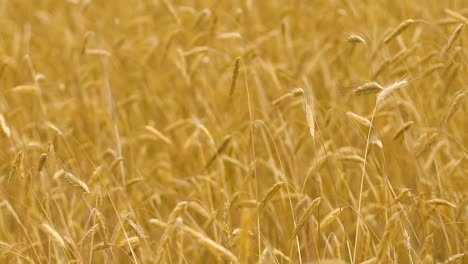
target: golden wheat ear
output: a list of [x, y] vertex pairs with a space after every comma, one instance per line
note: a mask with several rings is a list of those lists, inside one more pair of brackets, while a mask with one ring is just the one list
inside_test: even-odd
[[239, 72], [240, 62], [240, 57], [236, 58], [234, 65], [233, 73], [232, 74], [230, 90], [229, 95], [232, 96], [235, 90], [238, 76]]
[[440, 54], [441, 56], [445, 55], [448, 51], [453, 45], [453, 43], [457, 40], [465, 26], [465, 24], [459, 24], [450, 36], [447, 42], [442, 49]]
[[398, 24], [400, 25], [385, 37], [383, 42], [386, 43], [390, 42], [391, 40], [395, 38], [407, 29], [413, 24], [417, 21], [414, 20], [412, 19], [408, 19]]

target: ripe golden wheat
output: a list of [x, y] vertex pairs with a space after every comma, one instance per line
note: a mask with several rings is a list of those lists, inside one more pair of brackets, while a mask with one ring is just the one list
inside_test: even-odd
[[468, 263], [468, 198], [467, 43], [468, 10], [465, 1], [305, 1], [256, 0], [226, 1], [202, 0], [95, 1], [83, 0], [1, 0], [0, 13], [0, 263], [331, 263]]

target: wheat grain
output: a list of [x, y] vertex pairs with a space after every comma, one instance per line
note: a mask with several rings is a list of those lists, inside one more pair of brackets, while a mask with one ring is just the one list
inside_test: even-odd
[[398, 203], [404, 199], [411, 196], [411, 189], [406, 188], [402, 190], [399, 195], [394, 198], [393, 203]]
[[85, 54], [88, 55], [95, 55], [107, 57], [111, 57], [112, 55], [112, 53], [106, 50], [100, 49], [86, 49]]
[[129, 225], [134, 231], [140, 239], [145, 239], [149, 237], [146, 235], [145, 235], [140, 226], [139, 226], [134, 222], [131, 219], [127, 218], [126, 220]]
[[364, 126], [369, 127], [371, 126], [371, 122], [366, 118], [349, 111], [345, 113], [347, 114], [346, 115], [353, 119], [353, 120], [359, 124], [363, 125]]
[[445, 64], [443, 63], [438, 63], [434, 65], [433, 65], [426, 70], [422, 75], [422, 77], [427, 76], [431, 74], [436, 71], [445, 67]]
[[429, 255], [428, 255], [422, 260], [422, 264], [433, 264], [434, 262], [433, 257]]
[[296, 237], [299, 233], [303, 226], [307, 223], [308, 223], [309, 219], [312, 214], [314, 209], [319, 205], [321, 201], [321, 197], [319, 197], [310, 202], [310, 203], [307, 207], [304, 212], [299, 219], [293, 233], [292, 238]]
[[293, 97], [293, 94], [289, 92], [290, 93], [287, 93], [274, 100], [272, 103], [272, 105], [277, 105], [281, 102], [289, 98]]
[[325, 216], [320, 223], [320, 229], [324, 229], [329, 225], [335, 220], [336, 220], [339, 215], [341, 214], [342, 210], [342, 208], [336, 208]]
[[450, 9], [446, 8], [444, 11], [451, 16], [458, 19], [464, 23], [464, 24], [468, 24], [468, 18], [467, 18], [461, 14], [454, 11]]
[[460, 35], [465, 25], [466, 24], [459, 24], [450, 36], [447, 42], [444, 46], [441, 51], [441, 56], [445, 55], [450, 48], [451, 48], [453, 44], [457, 39]]
[[416, 157], [418, 157], [422, 155], [425, 151], [432, 147], [432, 146], [437, 140], [440, 135], [438, 132], [434, 132], [429, 137], [421, 135], [420, 141], [419, 138], [415, 148], [416, 150]]
[[398, 89], [399, 89], [408, 85], [408, 82], [405, 80], [401, 81], [399, 81], [387, 87], [378, 94], [376, 100], [376, 105], [377, 107], [381, 105], [382, 105], [383, 101], [391, 94]]
[[457, 261], [461, 259], [467, 254], [468, 254], [468, 253], [458, 253], [460, 254], [456, 254], [451, 256], [444, 262], [442, 263], [446, 264], [453, 263], [458, 263]]
[[31, 94], [36, 94], [36, 95], [40, 93], [40, 89], [38, 87], [31, 85], [19, 85], [21, 86], [17, 86], [11, 89], [11, 91], [16, 93]]
[[392, 237], [393, 233], [397, 230], [397, 225], [398, 213], [395, 213], [390, 219], [387, 223], [383, 237], [378, 246], [376, 258], [378, 264], [383, 262], [385, 256], [387, 255], [388, 249], [392, 241]]
[[444, 120], [444, 123], [447, 124], [453, 116], [461, 106], [463, 104], [465, 96], [468, 92], [468, 91], [462, 91], [457, 95], [450, 106], [447, 114]]
[[1, 204], [0, 205], [4, 205], [8, 210], [18, 224], [21, 225], [21, 221], [18, 215], [11, 204], [8, 200], [3, 200]]
[[56, 126], [52, 123], [48, 121], [44, 121], [44, 124], [49, 128], [58, 134], [58, 135], [63, 136], [63, 134], [61, 130]]
[[174, 209], [173, 209], [168, 218], [168, 223], [172, 223], [179, 217], [184, 214], [189, 204], [188, 202], [184, 201], [180, 202], [179, 202]]
[[383, 61], [377, 68], [374, 73], [374, 76], [372, 77], [376, 78], [390, 65], [391, 59], [387, 59]]
[[157, 138], [161, 140], [165, 143], [169, 145], [172, 145], [173, 143], [169, 138], [164, 135], [158, 130], [155, 128], [151, 126], [147, 125], [146, 127], [145, 125], [145, 129], [153, 135], [157, 137]]
[[388, 43], [390, 41], [399, 35], [404, 31], [410, 26], [415, 23], [415, 20], [411, 19], [407, 19], [399, 24], [399, 26], [384, 38], [384, 44]]
[[99, 226], [99, 231], [105, 243], [109, 242], [109, 236], [108, 232], [104, 219], [104, 217], [101, 212], [97, 209], [93, 209], [94, 221], [94, 223], [98, 222], [97, 223]]
[[[466, 40], [467, 10], [459, 0], [449, 5], [436, 0], [426, 5], [413, 1], [382, 4], [376, 1], [324, 1], [319, 4], [286, 4], [279, 1], [208, 1], [152, 0], [134, 2], [116, 0], [106, 6], [102, 1], [81, 0], [49, 1], [45, 4], [24, 1], [0, 1], [0, 47], [0, 237], [0, 263], [258, 263], [461, 263], [467, 258], [466, 192], [464, 175], [468, 175], [466, 137]], [[64, 247], [43, 226], [45, 222], [63, 239]], [[401, 80], [407, 88], [393, 88]], [[67, 171], [77, 178], [66, 180]]]
[[360, 43], [366, 45], [367, 45], [366, 41], [361, 37], [358, 35], [353, 34], [351, 35], [347, 38], [347, 40], [348, 42], [353, 43]]
[[219, 146], [216, 151], [208, 161], [205, 166], [205, 168], [209, 168], [214, 161], [215, 161], [217, 157], [219, 157], [222, 152], [227, 148], [232, 138], [232, 135], [226, 135]]
[[205, 52], [210, 51], [210, 48], [205, 46], [202, 46], [198, 47], [194, 47], [193, 49], [186, 51], [182, 52], [183, 56], [187, 57], [193, 55], [201, 53], [207, 53]]
[[18, 152], [16, 156], [11, 169], [8, 176], [8, 180], [9, 182], [13, 181], [14, 178], [23, 161], [24, 154], [23, 150], [22, 150]]
[[435, 50], [434, 50], [430, 52], [415, 64], [420, 65], [421, 65], [425, 64], [431, 60], [433, 58], [437, 56], [438, 52]]
[[93, 251], [99, 251], [107, 249], [113, 246], [113, 244], [104, 242], [101, 242], [97, 244], [93, 247]]
[[169, 241], [170, 238], [174, 232], [176, 225], [180, 225], [182, 221], [182, 219], [178, 217], [174, 218], [176, 219], [171, 219], [169, 223], [168, 224], [164, 224], [164, 232], [160, 240], [157, 252], [156, 253], [156, 258], [155, 256], [156, 263], [159, 263], [162, 258], [163, 258], [164, 254], [164, 250]]
[[287, 263], [291, 263], [291, 259], [282, 252], [281, 251], [277, 249], [273, 249], [273, 254], [276, 256], [278, 256], [285, 260]]
[[423, 245], [420, 251], [419, 250], [419, 255], [421, 259], [424, 259], [427, 255], [432, 249], [433, 241], [433, 236], [432, 234], [426, 237]]
[[377, 146], [381, 149], [383, 149], [383, 144], [381, 140], [374, 135], [372, 135], [370, 140], [371, 144], [373, 144]]
[[135, 177], [137, 178], [130, 179], [130, 180], [126, 182], [126, 186], [127, 188], [132, 186], [136, 184], [144, 181], [145, 179], [142, 177]]
[[49, 235], [49, 237], [50, 237], [57, 242], [58, 242], [61, 247], [65, 247], [65, 243], [63, 239], [59, 233], [56, 230], [46, 223], [43, 223], [41, 226], [43, 231]]
[[63, 171], [59, 176], [60, 176], [69, 182], [77, 191], [89, 194], [90, 192], [89, 188], [86, 184], [86, 183], [81, 180], [70, 172]]
[[183, 231], [189, 234], [196, 239], [200, 243], [205, 246], [229, 260], [235, 263], [239, 263], [238, 257], [233, 254], [233, 253], [211, 239], [204, 235], [189, 227], [184, 225], [183, 227]]
[[399, 138], [402, 135], [409, 130], [414, 123], [414, 121], [408, 121], [399, 128], [397, 132], [393, 135], [392, 139], [395, 140]]
[[171, 0], [162, 0], [162, 2], [168, 10], [171, 15], [174, 19], [178, 25], [181, 25], [181, 20], [178, 15], [175, 9], [170, 1]]
[[263, 199], [261, 201], [259, 206], [259, 210], [261, 211], [265, 210], [264, 209], [275, 194], [281, 187], [285, 185], [285, 183], [283, 182], [279, 182], [275, 184], [267, 191], [267, 192]]
[[224, 32], [226, 33], [221, 33], [217, 35], [217, 38], [220, 39], [241, 39], [243, 38], [241, 33], [237, 32]]
[[410, 263], [413, 263], [412, 258], [412, 254], [411, 239], [407, 230], [405, 228], [403, 231], [404, 243], [404, 245], [408, 252], [409, 260], [410, 258]]
[[313, 140], [315, 139], [315, 115], [312, 96], [308, 96], [305, 92], [303, 95], [303, 101], [304, 110], [308, 127]]
[[40, 158], [38, 162], [38, 168], [37, 170], [39, 174], [43, 169], [45, 165], [47, 160], [47, 155], [48, 157], [47, 153], [42, 153], [40, 156]]
[[99, 230], [99, 226], [100, 225], [96, 224], [94, 225], [90, 228], [87, 231], [83, 236], [83, 237], [79, 243], [80, 244], [82, 244], [91, 237], [95, 235], [94, 234]]
[[232, 248], [231, 225], [230, 213], [231, 207], [231, 199], [226, 202], [225, 202], [223, 210], [223, 217], [222, 215], [223, 223], [222, 221], [223, 227], [223, 234], [228, 246], [228, 248]]
[[376, 82], [368, 82], [364, 84], [354, 89], [354, 91], [353, 91], [355, 95], [364, 95], [373, 93], [377, 93], [385, 89], [382, 86]]
[[81, 55], [84, 55], [86, 53], [87, 47], [89, 40], [94, 34], [94, 32], [89, 32], [89, 31], [85, 33], [82, 46], [80, 52]]
[[377, 261], [376, 257], [372, 257], [374, 258], [371, 258], [367, 260], [360, 263], [361, 264], [372, 264], [377, 263]]
[[240, 64], [240, 59], [239, 57], [235, 59], [234, 67], [231, 81], [230, 92], [230, 96], [232, 96], [236, 87], [237, 80], [239, 72]]
[[338, 153], [339, 154], [335, 154], [335, 156], [336, 160], [341, 161], [346, 161], [360, 164], [364, 164], [365, 161], [364, 160], [361, 156], [355, 154], [351, 155], [347, 155]]
[[294, 88], [289, 92], [276, 99], [272, 102], [272, 105], [277, 105], [281, 102], [289, 98], [294, 97], [298, 97], [303, 95], [304, 93], [303, 89], [301, 88]]
[[11, 130], [10, 129], [6, 123], [5, 119], [3, 115], [3, 114], [0, 113], [0, 128], [4, 136], [8, 137], [9, 138], [11, 134]]
[[125, 247], [129, 245], [132, 249], [136, 248], [140, 243], [140, 237], [138, 236], [132, 236], [127, 239], [127, 238], [120, 241], [118, 244], [119, 247]]
[[433, 198], [435, 199], [428, 200], [427, 203], [436, 206], [445, 206], [454, 208], [458, 208], [457, 207], [455, 204], [444, 199], [438, 198]]

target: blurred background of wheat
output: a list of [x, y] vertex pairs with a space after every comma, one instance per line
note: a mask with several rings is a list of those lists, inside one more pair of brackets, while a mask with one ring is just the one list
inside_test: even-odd
[[[468, 141], [465, 94], [468, 79], [467, 34], [468, 9], [465, 1], [262, 1], [168, 0], [122, 1], [1, 0], [0, 5], [0, 263], [319, 263], [462, 263], [467, 261], [468, 239], [467, 207]], [[386, 99], [376, 108], [376, 92]], [[401, 87], [381, 92], [396, 85]]]

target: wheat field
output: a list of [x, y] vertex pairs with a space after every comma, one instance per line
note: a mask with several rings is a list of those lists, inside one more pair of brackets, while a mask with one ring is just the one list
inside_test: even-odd
[[468, 263], [468, 98], [468, 6], [465, 0], [429, 1], [344, 1], [270, 0], [260, 1], [173, 0], [107, 1], [99, 0], [1, 0], [0, 11], [0, 263], [302, 263], [306, 264], [383, 263]]

